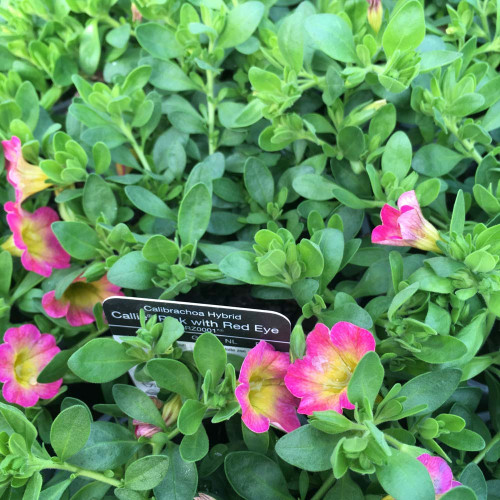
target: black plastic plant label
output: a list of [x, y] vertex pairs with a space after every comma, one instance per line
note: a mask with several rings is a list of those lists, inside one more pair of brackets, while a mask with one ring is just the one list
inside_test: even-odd
[[147, 318], [157, 314], [158, 321], [162, 322], [168, 316], [172, 317], [181, 322], [184, 327], [185, 332], [178, 342], [181, 347], [188, 350], [193, 348], [194, 343], [199, 336], [205, 332], [211, 332], [216, 335], [225, 347], [227, 352], [244, 355], [261, 340], [264, 340], [280, 351], [288, 351], [289, 347], [291, 328], [291, 322], [283, 315], [273, 311], [230, 307], [224, 306], [127, 297], [110, 297], [104, 301], [103, 308], [113, 336], [133, 335], [140, 326], [140, 310], [143, 309]]

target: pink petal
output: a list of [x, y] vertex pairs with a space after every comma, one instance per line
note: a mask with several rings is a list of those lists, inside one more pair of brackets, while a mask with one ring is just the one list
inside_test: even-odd
[[39, 383], [34, 386], [34, 389], [39, 398], [44, 399], [50, 399], [56, 396], [64, 380], [60, 379], [56, 381], [49, 383], [45, 383], [43, 384]]
[[5, 382], [14, 377], [14, 365], [15, 355], [14, 351], [10, 345], [6, 343], [0, 345], [0, 382]]
[[391, 227], [380, 225], [375, 227], [372, 231], [371, 239], [372, 243], [382, 244], [396, 246], [407, 246], [407, 243], [401, 239], [401, 234], [399, 230], [397, 235]]
[[251, 405], [249, 399], [249, 387], [245, 385], [241, 385], [236, 388], [235, 393], [237, 399], [242, 409], [242, 419], [246, 426], [253, 432], [258, 433], [266, 432], [270, 426], [270, 420], [262, 414], [257, 412]]
[[453, 476], [451, 469], [444, 459], [440, 457], [435, 457], [428, 454], [423, 454], [416, 458], [425, 466], [429, 473], [435, 489], [436, 494], [443, 494], [450, 490], [452, 486]]
[[420, 206], [419, 204], [414, 190], [413, 190], [406, 192], [401, 195], [400, 196], [397, 203], [400, 210], [405, 206], [411, 207], [419, 212], [421, 212]]
[[31, 324], [25, 324], [21, 326], [9, 328], [4, 335], [4, 342], [8, 343], [12, 348], [16, 352], [24, 348], [31, 349], [41, 337], [41, 334], [37, 327]]
[[331, 342], [337, 349], [340, 355], [346, 363], [354, 363], [355, 366], [367, 352], [375, 350], [375, 340], [371, 332], [348, 322], [337, 322], [332, 328], [330, 335]]
[[386, 204], [382, 207], [380, 216], [382, 221], [382, 224], [391, 228], [396, 232], [398, 231], [398, 219], [401, 214], [401, 212], [390, 205]]
[[317, 356], [322, 356], [331, 349], [330, 333], [330, 329], [325, 325], [321, 323], [317, 323], [312, 331], [307, 335], [306, 340], [306, 349], [307, 355], [312, 357]]
[[273, 347], [264, 341], [260, 341], [257, 345], [248, 352], [241, 367], [239, 378], [239, 383], [248, 383], [253, 373], [258, 372], [264, 377], [284, 377], [289, 364], [289, 357], [287, 353], [275, 351]]
[[10, 162], [17, 162], [19, 157], [21, 154], [21, 142], [19, 138], [15, 136], [11, 136], [13, 137], [9, 140], [2, 141], [2, 144], [5, 158]]
[[64, 317], [67, 313], [70, 305], [68, 301], [63, 300], [63, 298], [59, 299], [59, 300], [55, 298], [55, 291], [50, 291], [45, 294], [42, 298], [42, 306], [48, 315], [53, 318], [60, 318]]
[[423, 219], [420, 213], [415, 210], [411, 209], [402, 214], [399, 220], [401, 231], [402, 238], [409, 241], [417, 240], [425, 236], [425, 230], [424, 226]]
[[34, 391], [32, 387], [25, 387], [18, 383], [15, 378], [8, 380], [3, 386], [2, 391], [3, 396], [7, 402], [17, 404], [24, 407], [29, 407], [34, 406], [38, 402], [39, 398], [38, 394]]
[[92, 312], [82, 308], [79, 308], [73, 305], [70, 305], [66, 317], [66, 319], [71, 326], [81, 326], [93, 323], [96, 320]]

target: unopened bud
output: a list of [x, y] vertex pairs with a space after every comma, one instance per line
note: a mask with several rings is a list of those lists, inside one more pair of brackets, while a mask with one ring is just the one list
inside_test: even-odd
[[380, 29], [382, 24], [383, 10], [381, 0], [367, 0], [369, 4], [367, 16], [368, 21], [373, 30], [378, 33]]
[[176, 422], [178, 416], [182, 405], [182, 401], [180, 395], [176, 395], [165, 403], [162, 410], [162, 417], [167, 427], [171, 425]]

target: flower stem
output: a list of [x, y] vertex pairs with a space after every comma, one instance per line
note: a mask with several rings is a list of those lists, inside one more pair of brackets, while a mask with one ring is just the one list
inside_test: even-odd
[[321, 500], [331, 487], [335, 481], [335, 478], [332, 473], [329, 477], [323, 484], [319, 489], [313, 496], [311, 500]]
[[498, 432], [491, 440], [488, 444], [473, 460], [474, 463], [478, 464], [482, 461], [485, 456], [493, 447], [496, 443], [500, 441], [500, 432]]
[[213, 154], [217, 148], [217, 141], [215, 131], [215, 109], [216, 109], [214, 101], [214, 74], [212, 70], [207, 70], [206, 73], [207, 82], [206, 85], [207, 101], [208, 125], [208, 142], [209, 154]]
[[69, 464], [64, 462], [62, 463], [58, 463], [44, 460], [39, 462], [43, 469], [52, 469], [63, 470], [68, 471], [76, 475], [90, 478], [119, 488], [123, 486], [122, 480], [110, 478], [101, 473], [80, 468]]
[[123, 133], [130, 143], [142, 165], [146, 171], [151, 172], [151, 168], [146, 157], [145, 156], [143, 151], [141, 147], [137, 142], [132, 132], [129, 127], [122, 122], [120, 124], [120, 128]]

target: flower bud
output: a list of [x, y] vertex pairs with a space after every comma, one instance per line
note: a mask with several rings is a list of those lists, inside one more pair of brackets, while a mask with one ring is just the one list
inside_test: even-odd
[[182, 402], [181, 397], [177, 394], [172, 398], [164, 404], [162, 411], [162, 417], [167, 427], [175, 423], [179, 414], [180, 410], [182, 406]]
[[378, 33], [380, 29], [382, 24], [383, 10], [381, 0], [367, 0], [369, 4], [367, 16], [368, 21], [373, 30]]

